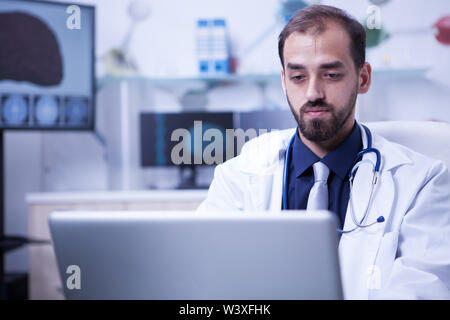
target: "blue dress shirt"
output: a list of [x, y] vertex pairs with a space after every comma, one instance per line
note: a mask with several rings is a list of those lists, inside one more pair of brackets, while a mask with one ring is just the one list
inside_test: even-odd
[[293, 210], [297, 210], [306, 209], [309, 193], [314, 183], [314, 175], [312, 166], [315, 162], [320, 161], [327, 165], [330, 170], [330, 174], [328, 180], [329, 202], [329, 210], [337, 214], [342, 229], [344, 223], [349, 197], [349, 183], [348, 174], [353, 166], [355, 158], [358, 152], [362, 150], [362, 146], [361, 135], [359, 126], [355, 122], [354, 126], [349, 136], [338, 146], [321, 159], [316, 155], [302, 142], [297, 133], [292, 144], [291, 157], [289, 161], [287, 208]]

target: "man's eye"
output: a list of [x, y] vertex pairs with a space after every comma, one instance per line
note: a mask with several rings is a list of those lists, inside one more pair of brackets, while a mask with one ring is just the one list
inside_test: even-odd
[[305, 77], [302, 75], [297, 75], [299, 76], [294, 76], [293, 75], [292, 80], [297, 81], [303, 80]]
[[340, 74], [336, 73], [327, 73], [326, 76], [327, 77], [331, 79], [338, 79], [340, 76]]

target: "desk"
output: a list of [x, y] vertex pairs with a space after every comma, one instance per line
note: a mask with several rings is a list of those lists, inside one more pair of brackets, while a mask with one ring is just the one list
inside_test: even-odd
[[[57, 193], [35, 193], [27, 194], [26, 199], [28, 207], [28, 234], [30, 238], [42, 240], [51, 240], [48, 222], [49, 215], [54, 211], [93, 210], [103, 211], [108, 210], [195, 210], [202, 201], [206, 198], [207, 190], [179, 190], [163, 191], [159, 191], [95, 192]], [[52, 245], [48, 244], [29, 245], [29, 299], [64, 299], [60, 278]]]

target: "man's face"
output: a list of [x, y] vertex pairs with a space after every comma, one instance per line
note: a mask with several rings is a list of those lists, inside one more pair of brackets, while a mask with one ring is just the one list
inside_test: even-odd
[[299, 126], [301, 135], [312, 142], [323, 142], [335, 137], [345, 125], [353, 125], [356, 99], [359, 87], [358, 83], [359, 79], [350, 51], [350, 40], [346, 31], [338, 24], [329, 22], [325, 31], [317, 35], [306, 33], [293, 33], [286, 39], [284, 47], [284, 70], [282, 70], [282, 77], [283, 87], [290, 107]]

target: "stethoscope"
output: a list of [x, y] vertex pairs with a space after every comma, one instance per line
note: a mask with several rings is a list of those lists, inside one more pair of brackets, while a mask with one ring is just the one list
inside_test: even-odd
[[[350, 196], [349, 194], [350, 211], [352, 219], [356, 227], [349, 230], [337, 229], [338, 232], [342, 234], [351, 232], [359, 228], [364, 228], [369, 227], [377, 223], [381, 223], [385, 221], [384, 216], [379, 216], [374, 222], [367, 224], [363, 224], [364, 221], [372, 204], [373, 194], [380, 173], [381, 157], [379, 150], [372, 147], [372, 135], [370, 130], [366, 126], [362, 125], [365, 131], [367, 139], [367, 147], [358, 153], [355, 158], [353, 167], [350, 171], [349, 174]], [[372, 180], [369, 200], [363, 215], [359, 222], [356, 217], [355, 212], [352, 194], [353, 186], [353, 181], [356, 175], [357, 169], [364, 163], [370, 163], [373, 168], [373, 176]], [[285, 159], [285, 163], [283, 176], [282, 203], [282, 210], [287, 210], [287, 178], [288, 174], [291, 149], [297, 133], [297, 131], [291, 139], [288, 146]], [[375, 153], [376, 157], [376, 161], [374, 165], [372, 161], [366, 159], [362, 159], [363, 156], [368, 153]]]

